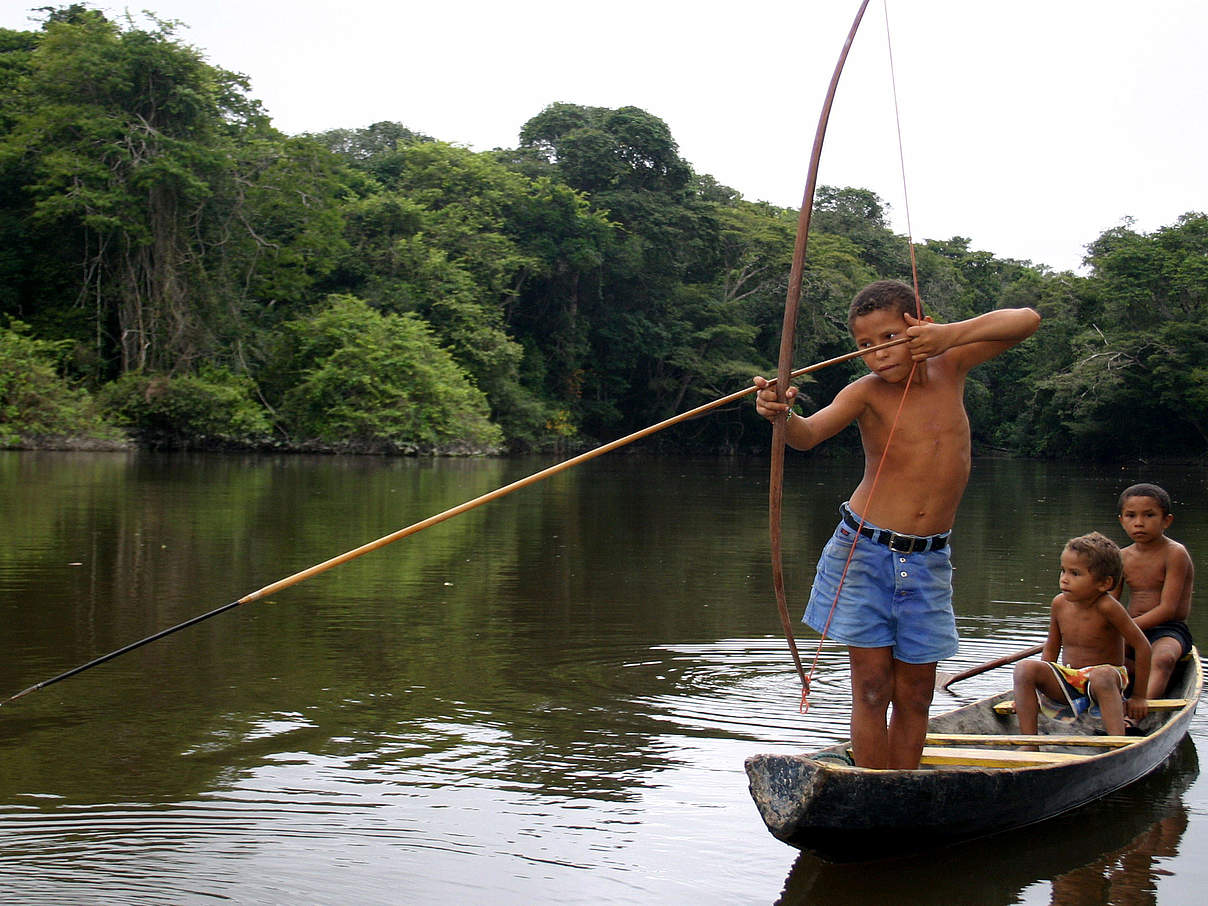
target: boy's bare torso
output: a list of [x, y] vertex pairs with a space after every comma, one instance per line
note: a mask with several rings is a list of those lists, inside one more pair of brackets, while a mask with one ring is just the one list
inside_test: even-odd
[[1134, 543], [1121, 551], [1124, 569], [1124, 578], [1129, 590], [1129, 613], [1135, 619], [1155, 608], [1160, 604], [1167, 577], [1168, 567], [1175, 558], [1185, 559], [1188, 580], [1183, 582], [1170, 619], [1185, 620], [1189, 614], [1192, 590], [1190, 557], [1183, 545], [1163, 535], [1159, 542], [1143, 546]]
[[[898, 417], [905, 382], [890, 383], [873, 374], [856, 381], [865, 406], [857, 418], [865, 453], [865, 473], [851, 499], [852, 508], [873, 524], [899, 532], [925, 536], [950, 530], [970, 473], [970, 427], [963, 400], [965, 378], [946, 353], [920, 364]], [[885, 449], [889, 448], [878, 481], [878, 493], [871, 489]]]
[[1118, 603], [1110, 595], [1104, 594], [1089, 602], [1077, 603], [1070, 600], [1062, 593], [1053, 599], [1052, 612], [1061, 634], [1062, 661], [1070, 666], [1078, 668], [1106, 664], [1123, 665], [1125, 641], [1120, 631], [1107, 619], [1101, 608], [1107, 604], [1114, 605]]

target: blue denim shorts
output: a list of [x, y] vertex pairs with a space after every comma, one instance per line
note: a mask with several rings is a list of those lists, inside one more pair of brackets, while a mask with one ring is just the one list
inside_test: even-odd
[[948, 546], [936, 551], [913, 553], [896, 552], [863, 536], [859, 539], [832, 616], [831, 610], [855, 532], [841, 521], [822, 553], [803, 621], [815, 630], [846, 645], [864, 648], [892, 647], [895, 659], [912, 664], [932, 663], [955, 655], [959, 645], [952, 603], [952, 569]]

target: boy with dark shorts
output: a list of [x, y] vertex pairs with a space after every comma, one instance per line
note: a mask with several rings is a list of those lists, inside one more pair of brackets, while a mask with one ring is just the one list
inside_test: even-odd
[[1175, 664], [1191, 650], [1193, 642], [1186, 620], [1189, 614], [1194, 580], [1194, 566], [1186, 547], [1164, 534], [1173, 521], [1170, 495], [1155, 484], [1143, 483], [1128, 487], [1119, 497], [1118, 516], [1121, 527], [1134, 542], [1121, 551], [1123, 562], [1123, 579], [1114, 590], [1115, 596], [1122, 600], [1125, 585], [1129, 591], [1128, 610], [1151, 644], [1153, 663], [1148, 682], [1147, 698], [1163, 698]]
[[[865, 458], [864, 476], [841, 511], [839, 526], [823, 551], [805, 619], [809, 625], [848, 646], [853, 698], [850, 737], [857, 766], [916, 769], [920, 760], [934, 688], [936, 661], [955, 654], [958, 644], [953, 613], [948, 538], [970, 472], [970, 429], [962, 395], [968, 371], [1024, 340], [1038, 329], [1040, 317], [1033, 309], [1003, 309], [947, 325], [917, 318], [918, 303], [913, 290], [898, 281], [879, 281], [864, 288], [852, 302], [847, 320], [857, 348], [868, 349], [904, 335], [910, 342], [867, 354], [863, 360], [872, 372], [844, 387], [829, 404], [804, 417], [791, 412], [798, 389], [787, 388], [783, 404], [767, 380], [756, 376], [756, 411], [769, 421], [786, 417], [786, 441], [797, 450], [809, 450], [855, 421], [859, 427]], [[854, 544], [855, 550], [840, 592], [838, 580]]]
[[1150, 673], [1150, 648], [1141, 630], [1110, 591], [1118, 583], [1122, 572], [1121, 552], [1115, 543], [1096, 531], [1070, 540], [1061, 553], [1060, 593], [1052, 600], [1049, 631], [1040, 660], [1025, 660], [1016, 666], [1014, 674], [1015, 707], [1021, 733], [1035, 736], [1038, 728], [1038, 713], [1044, 702], [1038, 692], [1052, 702], [1067, 702], [1076, 714], [1092, 704], [1098, 704], [1106, 733], [1125, 736], [1127, 718], [1137, 722], [1148, 714], [1147, 696], [1135, 692], [1125, 701], [1123, 696], [1128, 680], [1124, 657], [1126, 643], [1135, 649], [1138, 684], [1145, 685]]

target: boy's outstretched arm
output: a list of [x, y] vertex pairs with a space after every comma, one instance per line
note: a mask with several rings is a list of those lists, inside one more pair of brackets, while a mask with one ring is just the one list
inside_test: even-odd
[[[785, 441], [795, 450], [807, 450], [832, 437], [857, 418], [864, 405], [861, 385], [858, 381], [843, 388], [827, 406], [806, 417], [792, 415], [786, 425]], [[796, 388], [789, 388], [786, 393], [787, 404], [778, 402], [775, 389], [769, 381], [757, 375], [752, 382], [759, 388], [755, 398], [756, 411], [762, 417], [770, 421], [786, 417], [797, 395]]]
[[945, 324], [936, 324], [929, 319], [919, 320], [908, 314], [904, 316], [908, 325], [907, 333], [911, 338], [909, 347], [914, 361], [921, 361], [952, 349], [960, 349], [959, 356], [967, 368], [992, 358], [1029, 337], [1038, 329], [1041, 319], [1039, 313], [1030, 308], [1000, 309], [962, 321]]

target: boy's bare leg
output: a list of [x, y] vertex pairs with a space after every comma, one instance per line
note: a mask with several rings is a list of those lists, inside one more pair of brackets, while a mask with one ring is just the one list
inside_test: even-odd
[[936, 663], [916, 664], [893, 660], [893, 674], [894, 678], [891, 715], [888, 730], [888, 767], [899, 769], [918, 769], [927, 730], [930, 705], [934, 695]]
[[1088, 687], [1099, 706], [1104, 728], [1109, 735], [1124, 735], [1126, 731], [1123, 700], [1118, 677], [1111, 668], [1103, 668], [1093, 671], [1090, 675]]
[[849, 647], [852, 693], [851, 735], [854, 759], [858, 766], [872, 768], [886, 768], [889, 764], [889, 736], [886, 717], [894, 686], [894, 664], [891, 648], [865, 648]]
[[[1025, 660], [1016, 665], [1014, 672], [1014, 692], [1016, 713], [1021, 733], [1025, 735], [1037, 735], [1039, 706], [1036, 694], [1038, 690], [1059, 701], [1063, 694], [1062, 689], [1048, 664], [1039, 660]], [[1036, 751], [1036, 747], [1022, 747], [1026, 750]]]
[[1152, 699], [1165, 697], [1167, 687], [1174, 669], [1182, 655], [1182, 646], [1177, 640], [1164, 635], [1153, 642], [1151, 648], [1151, 666], [1146, 697]]

